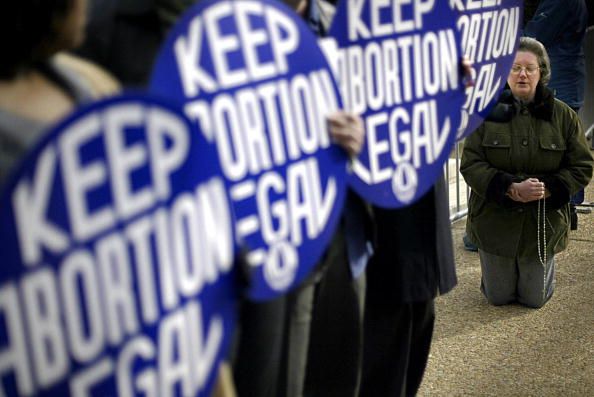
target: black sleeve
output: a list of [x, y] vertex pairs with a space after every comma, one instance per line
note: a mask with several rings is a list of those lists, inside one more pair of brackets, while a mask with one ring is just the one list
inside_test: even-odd
[[493, 177], [490, 182], [487, 188], [486, 195], [486, 199], [493, 201], [499, 205], [505, 207], [509, 207], [514, 205], [513, 200], [506, 196], [506, 192], [511, 184], [516, 181], [514, 176], [510, 174], [500, 171], [498, 171]]
[[553, 209], [557, 209], [568, 203], [570, 199], [570, 194], [569, 190], [561, 180], [561, 179], [553, 175], [546, 175], [539, 178], [545, 184], [545, 188], [549, 191], [550, 195], [551, 196], [546, 199], [547, 207]]

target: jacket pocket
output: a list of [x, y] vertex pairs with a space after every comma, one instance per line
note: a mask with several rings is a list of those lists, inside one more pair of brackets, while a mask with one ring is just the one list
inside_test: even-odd
[[560, 134], [548, 133], [544, 133], [539, 136], [539, 142], [540, 150], [545, 154], [539, 157], [539, 168], [543, 172], [552, 172], [556, 171], [560, 168], [566, 149], [566, 144], [563, 138]]
[[511, 137], [507, 131], [487, 130], [484, 135], [482, 145], [488, 162], [495, 168], [506, 170], [509, 166], [511, 142]]
[[468, 205], [468, 215], [471, 220], [475, 219], [483, 213], [485, 205], [485, 200], [472, 191], [471, 191], [469, 200]]

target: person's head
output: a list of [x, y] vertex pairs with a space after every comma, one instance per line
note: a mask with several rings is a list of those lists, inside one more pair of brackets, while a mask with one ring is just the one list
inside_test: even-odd
[[11, 79], [20, 73], [29, 69], [34, 65], [47, 59], [58, 51], [71, 49], [81, 44], [84, 38], [86, 19], [87, 0], [11, 0], [4, 3], [0, 15], [0, 47], [3, 53], [3, 60], [0, 64], [0, 79]]
[[507, 81], [514, 96], [526, 101], [531, 101], [534, 97], [538, 84], [546, 86], [550, 80], [550, 63], [548, 55], [543, 45], [535, 39], [527, 37], [522, 37], [510, 72]]

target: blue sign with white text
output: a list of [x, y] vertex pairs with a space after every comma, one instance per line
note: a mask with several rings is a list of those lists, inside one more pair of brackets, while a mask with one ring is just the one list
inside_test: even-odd
[[204, 140], [181, 111], [165, 102], [142, 95], [132, 94], [98, 102], [83, 108], [59, 124], [38, 143], [11, 176], [0, 198], [0, 255], [2, 262], [0, 293], [0, 395], [73, 396], [178, 396], [210, 396], [220, 362], [226, 355], [236, 319], [237, 294], [233, 213], [220, 173], [214, 147]]
[[185, 113], [216, 145], [222, 170], [234, 209], [238, 240], [247, 248], [247, 260], [251, 268], [249, 297], [257, 300], [270, 299], [286, 291], [305, 278], [318, 261], [331, 238], [341, 212], [346, 192], [346, 153], [331, 142], [327, 129], [326, 116], [341, 107], [339, 93], [326, 60], [318, 46], [316, 38], [299, 16], [281, 2], [268, 0], [211, 1], [199, 3], [187, 12], [173, 28], [155, 64], [150, 85], [152, 91], [169, 97], [183, 104]]
[[521, 31], [521, 25], [523, 17], [523, 0], [496, 0], [468, 2], [459, 0], [450, 0], [450, 4], [460, 13], [457, 22], [457, 26], [461, 33], [463, 53], [473, 64], [472, 78], [474, 85], [466, 88], [466, 99], [462, 111], [462, 121], [456, 138], [461, 139], [473, 132], [484, 120], [497, 100], [501, 91], [505, 86], [509, 72], [513, 62]]
[[383, 2], [368, 0], [347, 0], [340, 2], [329, 35], [336, 39], [338, 48], [331, 58], [336, 59], [335, 65], [345, 109], [361, 114], [365, 121], [366, 140], [362, 153], [354, 164], [349, 183], [359, 194], [378, 206], [396, 208], [410, 204], [423, 195], [443, 173], [443, 166], [455, 141], [464, 95], [460, 65], [461, 57], [459, 34], [455, 26], [455, 14], [446, 2], [430, 0], [397, 1]]

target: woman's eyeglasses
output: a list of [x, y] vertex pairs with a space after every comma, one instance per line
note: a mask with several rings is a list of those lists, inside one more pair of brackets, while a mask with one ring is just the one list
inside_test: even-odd
[[516, 75], [519, 75], [523, 69], [526, 73], [526, 74], [530, 76], [535, 74], [540, 68], [538, 66], [534, 66], [530, 65], [525, 67], [523, 66], [517, 65], [513, 65], [510, 72]]

